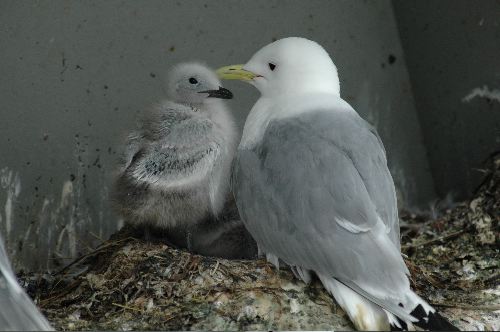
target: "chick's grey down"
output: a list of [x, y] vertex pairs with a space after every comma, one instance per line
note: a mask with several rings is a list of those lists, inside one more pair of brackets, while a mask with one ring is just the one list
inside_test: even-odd
[[166, 238], [170, 243], [201, 254], [232, 258], [253, 257], [256, 250], [255, 244], [239, 219], [237, 210], [229, 190], [230, 167], [240, 135], [224, 100], [232, 98], [231, 92], [223, 88], [215, 73], [205, 66], [197, 63], [185, 63], [177, 66], [170, 72], [167, 88], [168, 100], [162, 101], [145, 113], [137, 129], [129, 135], [122, 162], [115, 181], [114, 200], [120, 213], [128, 224], [145, 228], [149, 236]]

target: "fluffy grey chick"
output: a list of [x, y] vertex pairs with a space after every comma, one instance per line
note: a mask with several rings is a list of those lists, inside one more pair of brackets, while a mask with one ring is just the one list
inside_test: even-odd
[[[249, 241], [253, 242], [239, 219], [237, 212], [228, 217], [221, 217], [221, 212], [231, 195], [229, 187], [230, 167], [240, 135], [223, 100], [232, 98], [232, 92], [223, 88], [214, 71], [198, 63], [185, 63], [177, 66], [170, 73], [167, 87], [169, 100], [162, 101], [145, 114], [137, 130], [129, 135], [125, 153], [115, 183], [114, 200], [126, 222], [133, 226], [145, 226], [149, 234], [165, 238], [172, 244], [203, 254], [229, 257], [228, 249], [233, 253], [246, 249]], [[242, 237], [244, 237], [245, 248], [241, 248]]]
[[53, 329], [48, 322], [18, 283], [10, 265], [1, 235], [0, 235], [0, 331], [19, 330], [33, 330], [48, 331]]

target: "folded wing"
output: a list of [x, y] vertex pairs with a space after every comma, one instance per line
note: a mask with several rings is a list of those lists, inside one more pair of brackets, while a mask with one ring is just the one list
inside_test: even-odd
[[240, 149], [234, 168], [233, 189], [242, 218], [263, 251], [278, 256], [290, 264], [332, 276], [364, 296], [400, 317], [411, 318], [397, 304], [406, 302], [402, 296], [409, 288], [407, 269], [400, 255], [398, 225], [394, 187], [387, 165], [384, 149], [379, 139], [367, 124], [353, 111], [346, 108], [338, 110], [322, 109], [307, 111], [293, 117], [271, 120], [260, 143], [250, 149]]

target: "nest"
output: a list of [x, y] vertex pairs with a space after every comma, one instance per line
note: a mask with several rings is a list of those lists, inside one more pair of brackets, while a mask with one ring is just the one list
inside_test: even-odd
[[[132, 229], [125, 227], [93, 251], [83, 256], [56, 273], [43, 275], [25, 274], [20, 276], [21, 283], [32, 297], [56, 329], [65, 330], [314, 330], [354, 329], [347, 317], [317, 280], [308, 285], [298, 281], [286, 267], [277, 270], [263, 260], [228, 260], [200, 256], [171, 248], [161, 243], [149, 243], [138, 238]], [[406, 262], [410, 269], [412, 287], [460, 329], [479, 330], [499, 330], [500, 309], [498, 281], [500, 256], [498, 251], [500, 207], [500, 154], [490, 159], [485, 179], [472, 199], [444, 210], [436, 217], [406, 213], [402, 213], [402, 248], [407, 257]]]

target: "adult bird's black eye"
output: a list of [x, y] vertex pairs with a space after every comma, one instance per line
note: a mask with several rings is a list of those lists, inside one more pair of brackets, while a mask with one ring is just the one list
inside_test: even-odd
[[197, 84], [198, 82], [195, 78], [191, 77], [190, 79], [189, 77], [189, 82], [192, 84]]
[[275, 71], [274, 70], [276, 66], [276, 65], [272, 63], [268, 63], [269, 67], [271, 71]]

